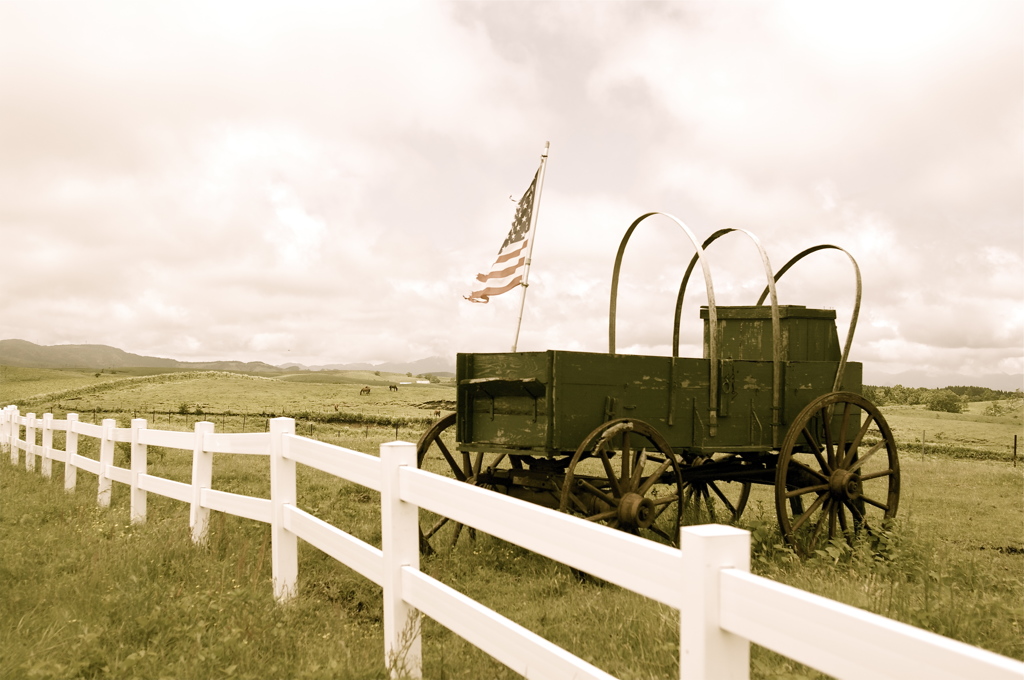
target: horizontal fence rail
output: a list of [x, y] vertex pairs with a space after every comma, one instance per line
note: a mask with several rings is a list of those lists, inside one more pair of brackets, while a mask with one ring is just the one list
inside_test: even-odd
[[[265, 433], [216, 433], [212, 422], [197, 422], [192, 433], [148, 429], [145, 419], [133, 419], [127, 429], [106, 418], [100, 425], [81, 422], [75, 413], [61, 419], [20, 414], [15, 405], [0, 410], [0, 449], [17, 466], [23, 452], [25, 468], [50, 477], [52, 461], [63, 462], [65, 489], [74, 491], [79, 469], [98, 477], [97, 504], [109, 505], [113, 482], [130, 487], [130, 520], [145, 522], [148, 492], [189, 504], [192, 540], [205, 542], [212, 509], [271, 525], [273, 588], [279, 602], [297, 597], [298, 557], [297, 542], [300, 538], [384, 589], [384, 660], [393, 677], [422, 677], [418, 618], [425, 614], [525, 677], [533, 679], [609, 679], [614, 677], [419, 570], [419, 508], [424, 508], [679, 610], [680, 623], [680, 679], [749, 678], [749, 649], [752, 642], [837, 678], [952, 678], [1022, 679], [1024, 663], [750, 574], [750, 534], [744, 530], [716, 525], [683, 527], [678, 550], [565, 514], [417, 469], [415, 445], [403, 442], [383, 444], [378, 457], [295, 435], [295, 420], [275, 417]], [[296, 464], [314, 468], [381, 493], [382, 548], [375, 547], [297, 507]], [[213, 489], [212, 454], [267, 456], [271, 498], [257, 498]], [[150, 445], [192, 452], [192, 483], [175, 481], [148, 474], [147, 450]], [[130, 468], [114, 466], [115, 443], [130, 444]], [[98, 440], [98, 459], [78, 454], [81, 436]], [[65, 432], [64, 449], [53, 447], [53, 432]]]

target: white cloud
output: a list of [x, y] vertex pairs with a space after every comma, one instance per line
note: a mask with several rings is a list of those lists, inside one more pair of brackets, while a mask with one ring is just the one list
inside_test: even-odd
[[[520, 346], [605, 351], [611, 270], [621, 236], [633, 218], [652, 210], [675, 214], [702, 239], [722, 227], [748, 228], [761, 239], [776, 268], [805, 247], [834, 242], [856, 256], [864, 276], [864, 306], [853, 357], [888, 369], [915, 363], [985, 374], [1021, 364], [1024, 172], [1022, 7], [1008, 3], [711, 5], [702, 3], [298, 3], [213, 3], [61, 5], [61, 12], [41, 11], [35, 3], [0, 3], [0, 63], [20, 65], [0, 72], [0, 234], [6, 255], [1, 275], [0, 335], [42, 342], [106, 342], [134, 352], [193, 359], [231, 358], [312, 363], [395, 360], [508, 348], [516, 324], [518, 293], [475, 306], [460, 299], [471, 276], [489, 263], [510, 224], [514, 202], [530, 181], [543, 140], [553, 142]], [[619, 307], [619, 343], [641, 352], [668, 353], [676, 291], [692, 250], [675, 225], [649, 220], [635, 235], [624, 260]], [[853, 299], [853, 271], [840, 253], [820, 253], [800, 264], [779, 283], [783, 303], [836, 308], [842, 335]], [[751, 304], [765, 283], [756, 253], [744, 239], [728, 237], [708, 251], [720, 304]], [[683, 315], [683, 343], [698, 354], [703, 282], [693, 278]]]

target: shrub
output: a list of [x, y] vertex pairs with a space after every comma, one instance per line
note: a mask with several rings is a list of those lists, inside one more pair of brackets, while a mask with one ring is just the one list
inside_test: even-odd
[[984, 410], [983, 414], [987, 416], [999, 416], [1004, 415], [1005, 409], [1002, 401], [994, 401], [989, 403]]
[[964, 409], [964, 404], [960, 397], [952, 391], [946, 389], [933, 392], [927, 399], [926, 405], [929, 410], [956, 413], [961, 413]]

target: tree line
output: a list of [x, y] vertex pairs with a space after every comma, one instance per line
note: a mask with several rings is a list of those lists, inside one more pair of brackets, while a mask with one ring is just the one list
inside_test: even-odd
[[986, 408], [985, 415], [1001, 415], [1020, 406], [1023, 400], [1021, 388], [1012, 392], [976, 386], [949, 386], [942, 388], [910, 388], [898, 384], [894, 386], [863, 386], [863, 395], [877, 405], [924, 405], [930, 410], [959, 413], [964, 411], [969, 402], [993, 402]]

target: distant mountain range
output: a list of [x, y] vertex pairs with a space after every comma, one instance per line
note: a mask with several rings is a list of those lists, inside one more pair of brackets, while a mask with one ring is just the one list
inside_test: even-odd
[[442, 375], [448, 373], [455, 375], [455, 365], [453, 360], [435, 356], [411, 362], [387, 362], [379, 364], [362, 363], [336, 364], [309, 366], [296, 363], [283, 364], [279, 368], [287, 370], [293, 369], [314, 371], [331, 370], [351, 371], [362, 370], [378, 371], [395, 373], [432, 374]]
[[294, 363], [276, 366], [261, 362], [222, 361], [206, 362], [188, 362], [165, 358], [136, 355], [107, 345], [64, 345], [44, 346], [17, 339], [0, 340], [0, 365], [34, 368], [76, 368], [93, 369], [152, 368], [241, 371], [248, 372], [278, 372], [282, 370], [375, 370], [386, 372], [422, 374], [429, 373], [454, 373], [454, 361], [438, 357], [434, 357], [406, 363], [386, 363], [374, 365], [367, 363], [337, 364], [309, 367]]
[[[107, 345], [65, 345], [43, 346], [22, 340], [0, 340], [0, 365], [40, 368], [82, 368], [89, 369], [154, 368], [259, 372], [274, 372], [294, 370], [322, 371], [326, 370], [353, 371], [362, 370], [398, 373], [453, 375], [455, 371], [453, 358], [431, 357], [412, 362], [362, 363], [334, 364], [310, 366], [294, 363], [276, 366], [261, 362], [220, 361], [210, 362], [185, 362], [172, 359], [137, 355]], [[922, 371], [912, 371], [896, 374], [886, 374], [864, 366], [864, 384], [879, 386], [890, 386], [901, 384], [907, 387], [937, 388], [956, 385], [988, 387], [992, 389], [1012, 391], [1024, 387], [1024, 375], [996, 374], [977, 376], [965, 376], [953, 373], [933, 374]]]

